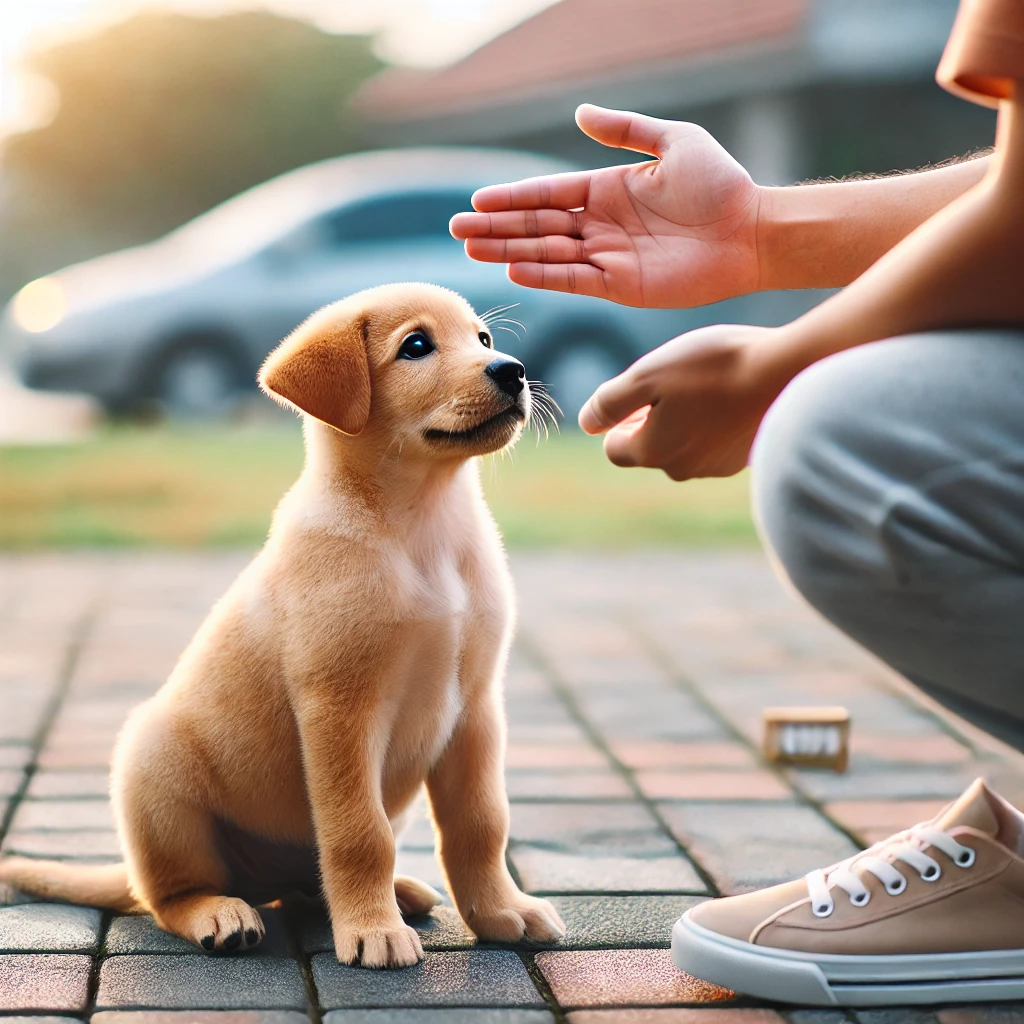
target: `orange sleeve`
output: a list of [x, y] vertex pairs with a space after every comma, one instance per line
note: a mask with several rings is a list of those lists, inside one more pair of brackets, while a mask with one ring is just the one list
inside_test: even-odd
[[961, 0], [955, 23], [937, 71], [937, 81], [947, 90], [978, 103], [995, 107], [1000, 100], [1014, 98], [1016, 80], [1024, 80], [1024, 0]]

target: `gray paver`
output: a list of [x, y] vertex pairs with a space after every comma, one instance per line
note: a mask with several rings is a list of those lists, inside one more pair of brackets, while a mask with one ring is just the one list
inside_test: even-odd
[[[115, 917], [111, 922], [104, 940], [104, 952], [108, 955], [143, 954], [197, 954], [199, 947], [184, 939], [164, 931], [158, 927], [150, 915], [126, 915]], [[287, 944], [279, 910], [264, 908], [259, 910], [267, 932], [259, 946], [240, 955], [266, 957], [288, 957]]]
[[398, 971], [372, 971], [340, 964], [332, 954], [320, 953], [311, 958], [312, 970], [322, 1009], [326, 1010], [349, 1008], [438, 1006], [543, 1007], [543, 1002], [518, 955], [508, 950], [475, 949], [464, 951], [427, 953], [420, 964]]
[[12, 830], [24, 832], [43, 831], [113, 831], [115, 827], [114, 817], [109, 801], [105, 799], [77, 800], [24, 800], [19, 806], [11, 825]]
[[78, 1018], [71, 1017], [40, 1015], [25, 1016], [7, 1015], [1, 1015], [0, 1020], [5, 1024], [81, 1024]]
[[102, 913], [96, 909], [53, 904], [35, 903], [26, 905], [0, 908], [0, 952], [94, 952], [98, 947]]
[[86, 1006], [89, 974], [92, 962], [90, 956], [65, 954], [0, 954], [0, 1011], [43, 1012], [82, 1012]]
[[166, 1010], [162, 1011], [102, 1011], [91, 1016], [91, 1024], [311, 1024], [308, 1015], [297, 1011], [261, 1011], [231, 1010], [225, 1011]]
[[575, 854], [515, 845], [512, 850], [511, 857], [526, 891], [539, 894], [556, 893], [634, 892], [644, 893], [705, 892], [706, 887], [692, 864], [680, 854], [648, 858], [604, 856], [596, 853]]
[[408, 1009], [402, 1009], [400, 1019], [392, 1009], [356, 1009], [331, 1011], [323, 1016], [323, 1024], [396, 1024], [400, 1020], [401, 1024], [554, 1024], [555, 1019], [551, 1011], [530, 1009], [456, 1008], [437, 1009], [428, 1008]]
[[4, 839], [3, 852], [47, 859], [72, 860], [84, 860], [98, 862], [122, 860], [122, 853], [116, 831], [22, 831], [12, 830]]
[[510, 769], [506, 774], [507, 791], [510, 800], [566, 800], [593, 799], [598, 800], [629, 799], [633, 793], [623, 777], [610, 769], [559, 770], [555, 769]]
[[[470, 948], [476, 944], [475, 937], [464, 924], [454, 907], [440, 906], [433, 909], [429, 915], [408, 918], [408, 923], [417, 930], [424, 950], [448, 950]], [[329, 919], [324, 911], [310, 909], [303, 912], [298, 919], [299, 935], [303, 950], [310, 953], [333, 952], [334, 946]]]
[[676, 844], [664, 833], [645, 807], [638, 802], [578, 803], [515, 803], [511, 809], [511, 836], [513, 844], [528, 844], [571, 852], [586, 852], [606, 856], [632, 856], [673, 855], [678, 852]]
[[41, 771], [35, 774], [31, 780], [26, 796], [30, 799], [39, 800], [57, 800], [71, 798], [104, 798], [108, 795], [109, 779], [109, 772], [101, 769], [59, 772], [55, 771]]
[[298, 964], [288, 959], [251, 957], [245, 954], [235, 956], [127, 955], [110, 957], [102, 963], [96, 1002], [96, 1009], [281, 1009], [304, 1010], [307, 1004], [306, 994]]
[[578, 949], [624, 948], [630, 946], [669, 947], [672, 927], [686, 910], [704, 901], [704, 897], [684, 896], [551, 896], [550, 901], [561, 915], [567, 930], [565, 938], [557, 944], [559, 948]]
[[659, 805], [665, 820], [698, 861], [710, 872], [724, 894], [732, 894], [796, 878], [816, 868], [826, 867], [854, 854], [858, 849], [811, 808], [787, 803], [746, 804], [716, 803], [673, 804]]

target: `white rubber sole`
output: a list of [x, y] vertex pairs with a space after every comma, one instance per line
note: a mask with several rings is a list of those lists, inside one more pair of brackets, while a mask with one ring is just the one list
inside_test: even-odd
[[673, 927], [672, 952], [675, 965], [691, 975], [750, 996], [803, 1005], [865, 1007], [1010, 1000], [1024, 998], [1024, 949], [947, 954], [866, 956], [821, 955], [757, 946], [718, 934], [691, 921], [688, 911]]

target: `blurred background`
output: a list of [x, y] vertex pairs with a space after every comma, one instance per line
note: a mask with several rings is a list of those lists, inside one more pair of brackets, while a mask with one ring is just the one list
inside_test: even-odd
[[994, 114], [944, 94], [932, 77], [956, 10], [956, 0], [373, 0], [5, 0], [0, 5], [0, 434], [0, 547], [257, 545], [273, 507], [302, 464], [298, 426], [255, 392], [253, 374], [266, 352], [313, 309], [360, 288], [390, 280], [427, 279], [460, 290], [480, 309], [511, 302], [526, 329], [501, 344], [549, 384], [568, 414], [561, 436], [523, 442], [513, 455], [489, 461], [484, 470], [491, 504], [512, 545], [744, 544], [753, 540], [744, 478], [675, 485], [655, 473], [617, 471], [605, 463], [599, 444], [574, 429], [575, 412], [596, 384], [676, 333], [712, 322], [782, 323], [821, 300], [821, 293], [767, 293], [689, 311], [640, 311], [579, 297], [530, 292], [509, 283], [501, 267], [471, 264], [445, 227], [479, 185], [555, 170], [620, 162], [625, 156], [594, 144], [575, 129], [572, 112], [582, 100], [698, 122], [710, 130], [763, 185], [916, 167], [992, 144]]

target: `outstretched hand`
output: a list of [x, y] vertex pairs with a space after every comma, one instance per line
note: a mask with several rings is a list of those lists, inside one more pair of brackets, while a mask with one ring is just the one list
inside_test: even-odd
[[659, 159], [588, 171], [558, 174], [479, 189], [472, 198], [476, 213], [457, 214], [450, 223], [453, 237], [465, 240], [467, 254], [478, 261], [507, 263], [511, 281], [531, 287], [597, 296], [628, 305], [665, 308], [697, 306], [758, 289], [757, 226], [760, 192], [747, 173], [702, 127], [584, 104], [576, 112], [577, 123], [586, 134], [605, 145], [653, 155]]
[[604, 447], [609, 460], [618, 466], [659, 468], [675, 480], [736, 474], [745, 467], [756, 432], [767, 409], [799, 367], [788, 365], [782, 329], [716, 324], [681, 335], [644, 356], [618, 376], [600, 386], [580, 412], [579, 423], [588, 434], [605, 433]]

